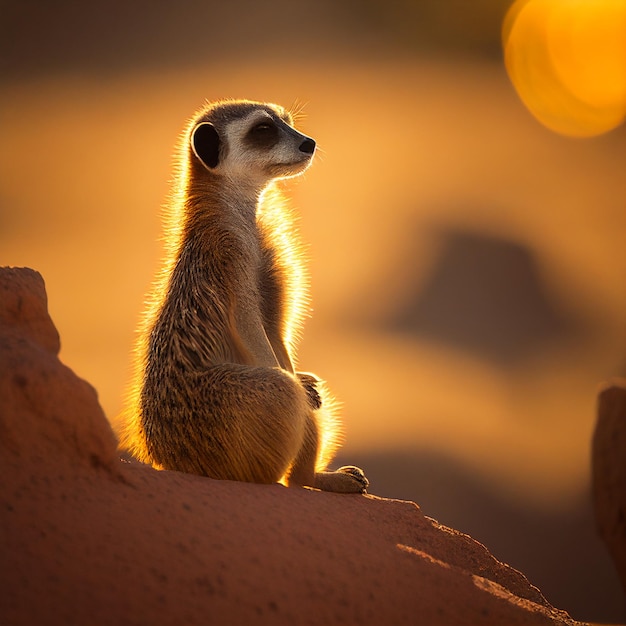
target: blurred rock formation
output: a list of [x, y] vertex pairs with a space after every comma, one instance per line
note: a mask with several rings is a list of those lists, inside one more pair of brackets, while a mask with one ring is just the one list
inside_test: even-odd
[[606, 544], [617, 569], [626, 594], [626, 380], [608, 387], [600, 393], [598, 404], [598, 417], [593, 439], [592, 452], [593, 490], [596, 520], [598, 531]]
[[500, 367], [515, 365], [554, 342], [579, 332], [575, 323], [552, 297], [544, 282], [532, 250], [519, 243], [480, 233], [446, 228], [441, 235], [441, 249], [428, 277], [423, 284], [421, 279], [407, 295], [406, 299], [389, 317], [386, 324], [391, 330], [417, 336], [468, 352], [479, 358], [487, 360]]

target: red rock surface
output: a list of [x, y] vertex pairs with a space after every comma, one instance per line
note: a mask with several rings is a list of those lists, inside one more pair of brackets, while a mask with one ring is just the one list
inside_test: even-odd
[[124, 463], [117, 456], [115, 438], [97, 400], [95, 391], [58, 360], [59, 337], [48, 315], [42, 277], [28, 269], [2, 269], [0, 273], [0, 513], [2, 536], [0, 622], [4, 625], [61, 624], [152, 624], [220, 624], [469, 624], [576, 624], [566, 613], [554, 609], [521, 573], [497, 561], [481, 544], [424, 516], [414, 503], [363, 496], [353, 496], [213, 480]]
[[626, 594], [626, 381], [621, 381], [609, 386], [600, 393], [598, 400], [598, 418], [594, 434], [592, 449], [593, 490], [596, 520], [599, 533], [605, 542], [614, 562]]

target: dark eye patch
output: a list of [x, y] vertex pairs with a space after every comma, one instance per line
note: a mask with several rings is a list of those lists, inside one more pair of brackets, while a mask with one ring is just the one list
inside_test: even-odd
[[275, 145], [278, 141], [278, 129], [274, 122], [269, 120], [265, 121], [265, 120], [254, 125], [248, 132], [245, 137], [245, 142], [250, 146], [256, 148], [269, 148]]

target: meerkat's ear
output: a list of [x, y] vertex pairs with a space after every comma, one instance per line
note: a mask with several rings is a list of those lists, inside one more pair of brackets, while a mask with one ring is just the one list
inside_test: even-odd
[[219, 136], [214, 126], [208, 122], [204, 122], [197, 125], [192, 132], [191, 142], [194, 153], [203, 164], [209, 169], [215, 168], [219, 162], [219, 153], [220, 141]]

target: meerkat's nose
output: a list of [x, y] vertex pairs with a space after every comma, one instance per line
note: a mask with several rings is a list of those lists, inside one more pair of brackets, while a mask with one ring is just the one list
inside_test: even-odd
[[308, 154], [313, 154], [314, 150], [315, 150], [316, 144], [313, 139], [307, 138], [300, 144], [299, 149], [302, 152]]

